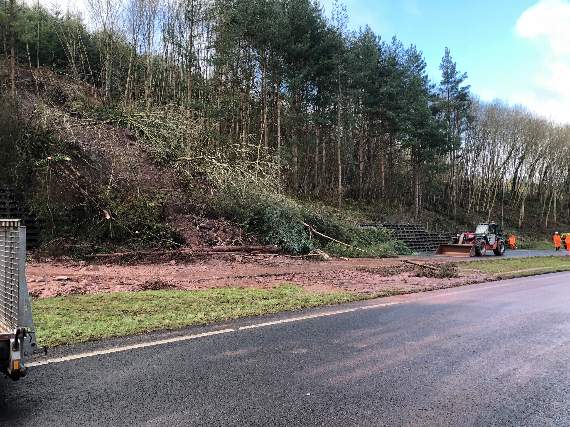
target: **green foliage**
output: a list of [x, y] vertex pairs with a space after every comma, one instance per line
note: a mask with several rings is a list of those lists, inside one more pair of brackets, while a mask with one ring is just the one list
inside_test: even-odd
[[396, 241], [390, 241], [379, 243], [370, 243], [366, 244], [357, 241], [352, 243], [354, 246], [350, 247], [333, 242], [327, 244], [324, 248], [325, 252], [338, 257], [353, 258], [385, 258], [394, 257], [398, 255], [403, 255], [410, 254], [410, 251], [404, 243]]
[[166, 218], [164, 200], [161, 194], [147, 195], [143, 192], [132, 193], [131, 189], [115, 187], [101, 181], [101, 171], [85, 159], [78, 146], [55, 136], [55, 132], [50, 126], [49, 114], [43, 113], [38, 105], [38, 116], [44, 120], [19, 113], [23, 111], [16, 101], [0, 99], [6, 105], [12, 106], [0, 111], [0, 162], [7, 167], [0, 168], [0, 184], [8, 184], [24, 192], [27, 211], [40, 225], [43, 242], [47, 244], [59, 239], [99, 246], [117, 245], [137, 247], [158, 245], [165, 246], [177, 246], [182, 239], [165, 224]]
[[554, 247], [552, 240], [547, 240], [543, 237], [545, 236], [534, 238], [526, 236], [519, 236], [517, 239], [517, 248], [520, 249], [545, 250], [552, 250]]
[[3, 166], [0, 170], [0, 183], [9, 185], [22, 189], [35, 184], [33, 180], [36, 176], [70, 161], [77, 151], [73, 145], [54, 136], [52, 130], [35, 121], [28, 111], [22, 111], [18, 100], [0, 96], [0, 103], [7, 107], [0, 110], [0, 161]]
[[467, 73], [460, 73], [451, 55], [450, 49], [446, 47], [444, 56], [441, 61], [440, 68], [442, 75], [439, 89], [440, 95], [434, 106], [434, 110], [441, 120], [445, 127], [445, 131], [448, 149], [458, 149], [461, 145], [461, 136], [467, 129], [471, 120], [470, 113], [471, 102], [470, 86], [464, 84], [467, 79]]
[[190, 111], [177, 108], [165, 107], [145, 110], [132, 108], [117, 111], [120, 118], [118, 123], [135, 132], [148, 148], [150, 153], [160, 165], [173, 165], [194, 142], [200, 140], [199, 126], [192, 121]]
[[225, 178], [209, 175], [217, 184], [218, 194], [214, 202], [220, 215], [225, 216], [242, 225], [247, 232], [257, 235], [264, 244], [274, 245], [279, 247], [287, 253], [298, 254], [306, 254], [314, 248], [314, 244], [303, 224], [303, 211], [294, 201], [271, 191], [266, 191], [260, 186], [263, 181], [267, 181], [271, 190], [271, 181], [269, 177], [255, 179], [254, 175], [248, 183], [247, 171], [237, 168], [233, 171], [227, 167], [217, 169], [222, 171]]
[[112, 242], [118, 245], [126, 245], [133, 248], [149, 246], [158, 244], [162, 247], [179, 247], [182, 243], [182, 238], [165, 223], [164, 200], [159, 193], [153, 197], [136, 194], [130, 194], [115, 192], [101, 194], [98, 205], [105, 207], [99, 219], [91, 229], [93, 239], [97, 242]]
[[93, 186], [82, 188], [73, 187], [60, 173], [62, 169], [52, 169], [52, 179], [40, 176], [36, 184], [27, 192], [29, 209], [41, 226], [42, 240], [48, 250], [53, 250], [51, 242], [61, 240], [73, 242], [74, 248], [68, 248], [81, 256], [83, 251], [104, 250], [120, 247], [136, 248], [157, 246], [164, 247], [178, 247], [182, 242], [182, 238], [166, 224], [165, 207], [160, 194], [151, 196], [112, 189], [106, 189]]
[[[218, 167], [208, 168], [207, 174], [218, 190], [216, 203], [220, 213], [243, 225], [246, 230], [259, 236], [264, 243], [278, 246], [287, 253], [298, 254], [305, 254], [316, 248], [323, 248], [335, 255], [350, 257], [360, 257], [364, 256], [379, 257], [392, 256], [409, 252], [405, 245], [392, 241], [390, 236], [382, 229], [363, 229], [339, 215], [338, 211], [326, 207], [300, 203], [286, 196], [279, 194], [277, 190], [278, 186], [273, 175], [254, 174], [255, 164], [246, 165], [242, 164], [236, 165], [226, 164], [222, 166], [218, 163]], [[345, 246], [331, 243], [331, 238], [355, 247], [354, 250]]]
[[[75, 117], [90, 109], [89, 116], [129, 128], [147, 145], [149, 151], [160, 164], [179, 168], [181, 157], [193, 162], [200, 157], [226, 163], [228, 159], [255, 163], [254, 173], [278, 175], [279, 190], [292, 196], [331, 200], [334, 195], [342, 205], [350, 197], [370, 204], [376, 202], [403, 213], [416, 204], [415, 219], [429, 211], [453, 213], [455, 222], [462, 209], [479, 215], [497, 210], [495, 197], [473, 205], [468, 198], [480, 193], [478, 183], [490, 181], [481, 171], [500, 171], [492, 187], [511, 187], [512, 199], [519, 210], [524, 199], [528, 218], [534, 206], [544, 205], [544, 188], [567, 221], [568, 128], [553, 126], [530, 116], [508, 125], [514, 110], [489, 108], [473, 105], [465, 73], [460, 72], [447, 48], [440, 64], [441, 82], [429, 82], [424, 56], [414, 45], [406, 46], [396, 38], [383, 40], [367, 27], [358, 32], [348, 32], [342, 7], [336, 7], [331, 20], [314, 0], [214, 0], [205, 2], [172, 1], [164, 8], [156, 2], [138, 1], [123, 10], [110, 6], [108, 12], [92, 10], [85, 20], [71, 14], [51, 13], [32, 2], [17, 2], [14, 24], [21, 90], [46, 97]], [[46, 93], [48, 84], [44, 66], [79, 83], [90, 96], [69, 97], [66, 93]], [[10, 21], [8, 0], [0, 0], [0, 58], [8, 57]], [[267, 150], [279, 157], [279, 172], [263, 158]], [[88, 106], [91, 96], [104, 106]], [[507, 117], [497, 126], [488, 124]], [[0, 86], [6, 87], [9, 79], [2, 79]], [[487, 167], [470, 168], [479, 162]], [[540, 209], [531, 216], [544, 216]]]
[[314, 249], [314, 244], [303, 225], [303, 218], [300, 211], [294, 206], [290, 205], [286, 202], [280, 204], [278, 200], [267, 200], [267, 202], [259, 202], [249, 208], [244, 216], [236, 219], [242, 221], [248, 231], [259, 235], [266, 244], [276, 245], [286, 252], [294, 254], [305, 254]]

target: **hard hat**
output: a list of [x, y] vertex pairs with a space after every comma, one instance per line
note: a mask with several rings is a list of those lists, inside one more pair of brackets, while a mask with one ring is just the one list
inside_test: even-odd
[[557, 232], [556, 230], [555, 234], [559, 234], [558, 230]]

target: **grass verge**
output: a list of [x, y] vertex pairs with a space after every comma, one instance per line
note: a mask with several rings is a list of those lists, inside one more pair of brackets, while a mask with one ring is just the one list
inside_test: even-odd
[[41, 346], [54, 346], [70, 344], [153, 331], [173, 329], [196, 325], [202, 325], [244, 317], [261, 315], [353, 301], [359, 298], [347, 292], [325, 293], [310, 293], [297, 286], [287, 284], [271, 289], [229, 288], [192, 291], [166, 290], [71, 296], [51, 298], [34, 301], [33, 305], [38, 341]]
[[505, 259], [488, 261], [475, 261], [463, 264], [461, 270], [474, 270], [495, 275], [497, 279], [502, 279], [531, 276], [542, 274], [570, 271], [570, 257], [532, 257], [528, 258]]
[[517, 244], [519, 249], [542, 250], [550, 250], [554, 249], [552, 241], [549, 240], [531, 239], [520, 238]]
[[[156, 290], [87, 295], [80, 295], [34, 300], [33, 305], [37, 336], [40, 345], [50, 347], [161, 330], [169, 330], [196, 325], [203, 325], [240, 318], [349, 302], [363, 299], [391, 296], [409, 292], [385, 292], [364, 297], [347, 292], [311, 293], [296, 285], [285, 284], [271, 289], [239, 288], [227, 288], [191, 291], [171, 290]], [[570, 257], [537, 257], [533, 258], [505, 259], [462, 263], [459, 267], [460, 271], [477, 271], [501, 279], [529, 276], [548, 273], [570, 271]], [[429, 289], [416, 289], [421, 292]]]

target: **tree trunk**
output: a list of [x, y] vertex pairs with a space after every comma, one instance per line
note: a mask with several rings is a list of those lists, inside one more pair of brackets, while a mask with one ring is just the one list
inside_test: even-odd
[[358, 170], [359, 174], [358, 177], [359, 181], [358, 186], [358, 191], [359, 199], [362, 200], [363, 196], [363, 191], [364, 169], [364, 148], [363, 135], [360, 135], [358, 143]]
[[420, 214], [421, 204], [420, 206], [421, 200], [420, 202], [421, 197], [420, 180], [420, 173], [418, 169], [420, 168], [419, 164], [414, 166], [414, 217], [417, 222]]
[[194, 46], [194, 36], [195, 14], [194, 1], [192, 0], [190, 3], [188, 36], [187, 59], [188, 68], [187, 71], [187, 100], [188, 106], [192, 106], [193, 84]]
[[521, 229], [523, 228], [523, 224], [525, 212], [526, 194], [525, 194], [522, 199], [521, 207], [520, 210], [519, 215], [518, 228]]
[[263, 143], [266, 153], [269, 147], [268, 130], [268, 106], [267, 73], [267, 52], [264, 57], [263, 68], [263, 118], [262, 131], [263, 139]]
[[132, 70], [133, 66], [134, 58], [136, 54], [136, 41], [131, 51], [129, 58], [127, 74], [124, 96], [124, 101], [125, 105], [129, 105], [130, 104], [131, 96], [131, 88]]
[[381, 196], [385, 196], [385, 159], [384, 150], [382, 147], [380, 150], [380, 182]]
[[341, 120], [342, 120], [341, 101], [341, 92], [340, 77], [339, 79], [339, 99], [337, 109], [337, 141], [336, 145], [337, 167], [337, 204], [338, 208], [342, 207], [343, 188], [342, 183], [342, 136], [343, 130]]
[[292, 164], [293, 174], [292, 178], [293, 188], [294, 192], [297, 192], [298, 188], [298, 151], [297, 134], [293, 137], [292, 146], [292, 160], [293, 166]]
[[557, 220], [557, 192], [555, 191], [553, 195], [554, 199], [553, 213], [553, 217], [554, 225], [556, 226], [558, 221]]
[[317, 195], [321, 194], [320, 193], [319, 167], [320, 144], [320, 132], [319, 125], [317, 125], [315, 131], [316, 144], [315, 145], [314, 168], [314, 188]]
[[16, 94], [16, 47], [15, 49], [16, 42], [15, 33], [16, 11], [16, 0], [10, 0], [9, 7], [10, 7], [9, 11], [10, 19], [9, 27], [10, 39], [10, 76], [11, 96], [15, 98]]
[[[39, 69], [40, 67], [40, 22], [39, 17], [40, 15], [38, 14], [37, 30], [36, 51], [36, 68]], [[39, 9], [40, 5], [39, 0], [37, 2], [37, 6], [38, 10], [39, 12]]]
[[277, 107], [277, 165], [278, 169], [279, 179], [281, 182], [281, 158], [282, 142], [281, 137], [282, 139], [281, 132], [281, 103], [280, 96], [279, 85], [276, 85], [275, 90]]
[[321, 138], [322, 151], [321, 160], [321, 179], [320, 183], [321, 187], [325, 189], [325, 191], [328, 191], [329, 185], [327, 181], [327, 159], [326, 140], [325, 138]]
[[545, 230], [549, 229], [548, 228], [549, 219], [551, 211], [554, 195], [552, 195], [549, 202], [545, 220]]

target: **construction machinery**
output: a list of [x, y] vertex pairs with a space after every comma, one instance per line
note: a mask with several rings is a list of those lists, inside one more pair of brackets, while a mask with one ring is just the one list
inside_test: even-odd
[[506, 248], [505, 237], [499, 225], [494, 223], [484, 223], [477, 225], [475, 232], [466, 232], [456, 235], [449, 244], [443, 244], [439, 246], [436, 252], [437, 255], [456, 257], [480, 257], [485, 256], [488, 252], [492, 251], [496, 256], [500, 256], [504, 255]]
[[26, 229], [20, 225], [20, 221], [0, 219], [0, 373], [16, 380], [26, 375], [26, 358], [32, 355], [36, 346], [34, 327], [32, 318], [31, 307], [25, 276], [26, 250]]

